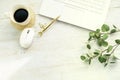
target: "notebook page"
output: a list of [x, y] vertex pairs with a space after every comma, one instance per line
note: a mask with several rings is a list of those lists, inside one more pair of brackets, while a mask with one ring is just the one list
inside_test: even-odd
[[41, 6], [40, 14], [50, 17], [54, 17], [58, 15], [62, 15], [61, 16], [59, 20], [75, 25], [85, 28], [93, 30], [95, 30], [95, 28], [97, 28], [101, 26], [104, 22], [107, 15], [108, 10], [110, 2], [110, 0], [43, 0], [43, 2]]

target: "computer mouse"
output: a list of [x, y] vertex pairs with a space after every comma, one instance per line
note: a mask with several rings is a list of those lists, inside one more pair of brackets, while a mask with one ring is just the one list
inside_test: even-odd
[[31, 45], [32, 44], [35, 33], [34, 29], [32, 28], [25, 28], [22, 32], [20, 36], [19, 42], [21, 47], [25, 48], [29, 48]]

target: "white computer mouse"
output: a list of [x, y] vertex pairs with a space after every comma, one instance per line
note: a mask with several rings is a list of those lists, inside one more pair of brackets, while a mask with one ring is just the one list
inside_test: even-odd
[[20, 36], [19, 42], [21, 47], [25, 48], [29, 48], [31, 45], [32, 44], [35, 32], [33, 28], [25, 28], [22, 32]]

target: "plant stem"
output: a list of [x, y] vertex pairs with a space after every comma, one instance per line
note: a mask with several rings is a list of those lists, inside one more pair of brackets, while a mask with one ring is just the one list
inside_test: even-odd
[[110, 54], [113, 54], [116, 49], [119, 45], [115, 45], [115, 47]]
[[106, 49], [100, 52], [102, 53], [99, 55], [101, 55], [106, 51], [108, 50]]

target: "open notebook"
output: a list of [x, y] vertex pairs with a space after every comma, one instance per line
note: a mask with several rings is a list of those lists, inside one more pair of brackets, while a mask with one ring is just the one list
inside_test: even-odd
[[40, 10], [40, 14], [45, 16], [53, 18], [60, 15], [61, 17], [60, 16], [59, 20], [65, 22], [78, 26], [89, 29], [94, 30], [99, 27], [103, 24], [107, 15], [108, 10], [110, 2], [110, 0], [43, 0], [41, 6]]

